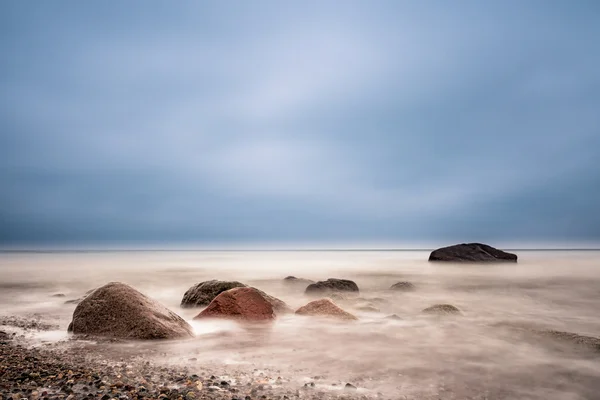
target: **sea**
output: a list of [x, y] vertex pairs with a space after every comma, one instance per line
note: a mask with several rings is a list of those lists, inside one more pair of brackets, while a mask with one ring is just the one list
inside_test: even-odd
[[[67, 301], [81, 297], [89, 290], [114, 281], [125, 282], [182, 316], [192, 325], [197, 336], [192, 340], [102, 344], [102, 351], [148, 359], [157, 364], [187, 366], [191, 369], [211, 370], [221, 376], [262, 371], [300, 388], [311, 381], [322, 390], [340, 391], [347, 382], [357, 387], [357, 393], [368, 398], [431, 399], [600, 399], [600, 350], [579, 337], [600, 338], [600, 250], [513, 250], [519, 258], [517, 263], [485, 264], [428, 263], [429, 250], [308, 250], [202, 250], [0, 251], [0, 316], [35, 318], [53, 327], [49, 330], [29, 331], [24, 333], [31, 347], [60, 342], [66, 351], [77, 341], [68, 340], [67, 328], [76, 305]], [[268, 329], [255, 331], [230, 321], [192, 320], [199, 310], [179, 307], [184, 292], [196, 283], [212, 279], [240, 281], [281, 299], [295, 310], [313, 299], [304, 294], [305, 285], [290, 285], [283, 280], [287, 276], [316, 280], [339, 278], [355, 280], [361, 291], [356, 298], [335, 300], [337, 304], [360, 319], [344, 323], [292, 314], [280, 316]], [[421, 312], [433, 304], [452, 304], [461, 310], [461, 316], [433, 316]], [[389, 290], [392, 285], [401, 281], [412, 282], [416, 290], [405, 292]], [[398, 319], [385, 318], [395, 313]]]

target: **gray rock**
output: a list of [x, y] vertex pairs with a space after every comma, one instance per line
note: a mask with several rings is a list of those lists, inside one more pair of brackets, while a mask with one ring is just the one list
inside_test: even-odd
[[464, 244], [465, 243], [446, 247], [435, 250], [430, 254], [429, 261], [465, 262], [517, 262], [517, 256], [514, 254], [505, 252], [494, 248], [488, 245], [479, 243], [474, 243]]
[[410, 283], [412, 282], [401, 281], [396, 283], [390, 287], [390, 290], [401, 291], [413, 291], [415, 288], [414, 284]]
[[318, 294], [336, 292], [353, 292], [358, 293], [359, 289], [356, 283], [350, 280], [330, 278], [325, 281], [321, 281], [311, 284], [306, 288], [305, 293], [308, 294]]
[[190, 338], [194, 336], [192, 327], [183, 319], [156, 301], [149, 298], [130, 286], [117, 282], [111, 282], [95, 290], [78, 304], [74, 311], [69, 330], [75, 334], [85, 334], [89, 335], [128, 339], [167, 339]]
[[422, 310], [423, 313], [428, 314], [446, 315], [453, 314], [461, 314], [461, 311], [456, 307], [452, 305], [448, 304], [437, 304]]

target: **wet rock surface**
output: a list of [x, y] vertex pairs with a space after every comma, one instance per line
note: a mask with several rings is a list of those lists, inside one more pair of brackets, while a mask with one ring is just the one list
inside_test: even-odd
[[429, 261], [465, 262], [517, 262], [517, 255], [499, 250], [488, 245], [479, 243], [471, 243], [467, 244], [463, 243], [434, 250], [430, 255]]
[[207, 306], [211, 301], [221, 293], [228, 290], [239, 287], [246, 287], [247, 285], [237, 281], [229, 281], [212, 280], [201, 282], [193, 286], [185, 292], [181, 302], [181, 307], [187, 308]]
[[306, 288], [305, 293], [308, 294], [325, 294], [335, 292], [351, 292], [358, 293], [359, 289], [357, 285], [354, 281], [343, 279], [330, 278], [325, 281], [321, 281], [311, 284]]
[[415, 290], [415, 285], [410, 282], [405, 281], [401, 281], [396, 283], [390, 287], [390, 290], [399, 291], [411, 291]]
[[426, 308], [421, 312], [425, 314], [440, 315], [458, 315], [462, 312], [456, 307], [450, 304], [437, 304]]
[[313, 316], [318, 316], [327, 317], [344, 320], [357, 320], [357, 317], [345, 311], [339, 307], [329, 299], [322, 299], [313, 301], [295, 311], [297, 315]]
[[74, 311], [72, 320], [68, 330], [76, 334], [80, 334], [128, 339], [171, 339], [190, 338], [194, 336], [191, 326], [180, 317], [156, 301], [149, 298], [130, 286], [119, 282], [112, 282], [95, 290], [78, 304]]
[[270, 321], [275, 319], [275, 313], [273, 307], [263, 296], [258, 290], [249, 287], [233, 288], [221, 293], [210, 303], [208, 307], [198, 314], [194, 319], [219, 318], [248, 321], [259, 322]]
[[[248, 287], [247, 285], [237, 281], [228, 281], [210, 280], [195, 285], [186, 291], [181, 302], [181, 308], [189, 308], [205, 306], [209, 305], [218, 295], [224, 292], [235, 288]], [[291, 313], [293, 311], [285, 302], [258, 289], [254, 288], [259, 293], [270, 303], [277, 314]]]

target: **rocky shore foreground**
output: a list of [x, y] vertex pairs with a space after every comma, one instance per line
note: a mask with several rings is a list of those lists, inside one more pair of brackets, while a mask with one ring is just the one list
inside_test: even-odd
[[[83, 344], [72, 341], [67, 347], [56, 342], [33, 347], [24, 340], [24, 335], [0, 330], [0, 400], [13, 399], [73, 400], [78, 399], [212, 399], [243, 400], [266, 399], [323, 399], [334, 398], [353, 399], [367, 396], [357, 396], [356, 387], [350, 383], [340, 384], [339, 394], [319, 390], [318, 385], [313, 381], [293, 389], [284, 378], [277, 376], [268, 376], [263, 372], [256, 370], [252, 373], [233, 374], [226, 377], [213, 375], [209, 372], [191, 373], [188, 367], [174, 367], [154, 364], [139, 357], [116, 357], [102, 353], [101, 347], [92, 352]], [[39, 321], [8, 317], [1, 320], [3, 326], [11, 325], [21, 331], [44, 330], [50, 328]]]

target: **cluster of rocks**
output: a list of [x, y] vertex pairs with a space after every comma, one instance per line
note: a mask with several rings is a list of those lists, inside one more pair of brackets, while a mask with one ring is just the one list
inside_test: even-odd
[[[189, 324], [175, 313], [126, 284], [115, 282], [111, 282], [99, 288], [88, 291], [84, 297], [76, 300], [77, 304], [68, 330], [76, 334], [132, 339], [182, 339], [194, 337], [193, 330]], [[182, 308], [205, 307], [194, 319], [217, 318], [225, 318], [247, 322], [267, 322], [276, 319], [278, 315], [294, 312], [285, 302], [257, 289], [237, 281], [210, 280], [193, 285], [184, 294], [181, 303]], [[359, 286], [351, 280], [333, 278], [316, 282], [306, 279], [289, 276], [284, 279], [285, 284], [305, 286], [305, 295], [322, 297], [310, 302], [295, 311], [297, 315], [328, 317], [343, 320], [356, 320], [357, 317], [339, 307], [333, 300], [341, 296], [359, 294]], [[435, 250], [430, 255], [429, 261], [516, 261], [516, 255], [504, 252], [487, 245], [475, 243], [452, 246]], [[439, 315], [460, 314], [458, 308], [448, 304], [438, 304], [422, 310], [424, 314], [435, 314]], [[416, 290], [415, 285], [410, 282], [405, 281], [392, 284], [390, 290], [403, 292]], [[368, 304], [357, 308], [362, 311], [379, 312], [378, 308]]]

